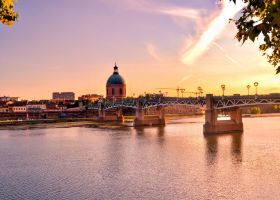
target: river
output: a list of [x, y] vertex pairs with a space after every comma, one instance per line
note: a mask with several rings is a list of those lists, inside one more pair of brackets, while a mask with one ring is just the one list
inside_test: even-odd
[[244, 134], [227, 134], [218, 136], [204, 137], [202, 131], [203, 117], [172, 120], [166, 127], [154, 127], [135, 129], [131, 127], [114, 129], [103, 129], [87, 127], [55, 128], [20, 130], [0, 130], [0, 200], [23, 199], [68, 199], [72, 200], [83, 199], [218, 199], [280, 199], [280, 117], [250, 118], [243, 119], [244, 125]]

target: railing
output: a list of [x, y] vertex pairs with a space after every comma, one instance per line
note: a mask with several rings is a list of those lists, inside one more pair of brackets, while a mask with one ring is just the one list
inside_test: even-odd
[[276, 105], [280, 104], [280, 98], [275, 99], [267, 98], [257, 98], [253, 99], [238, 98], [234, 99], [230, 99], [214, 100], [214, 108], [217, 109], [223, 109], [237, 107], [248, 107], [260, 105]]
[[[117, 108], [128, 108], [137, 109], [137, 103], [140, 103], [143, 108], [148, 108], [158, 106], [172, 106], [181, 105], [198, 106], [202, 107], [206, 105], [206, 101], [205, 97], [189, 98], [165, 97], [149, 99], [145, 98], [133, 99], [127, 99], [112, 101], [106, 101], [100, 102], [96, 104], [87, 105], [87, 109], [98, 109], [101, 107], [105, 109], [105, 110]], [[214, 109], [224, 109], [236, 107], [244, 107], [258, 105], [276, 105], [280, 104], [280, 97], [274, 97], [270, 95], [264, 95], [252, 96], [245, 95], [247, 96], [214, 96], [213, 99]]]

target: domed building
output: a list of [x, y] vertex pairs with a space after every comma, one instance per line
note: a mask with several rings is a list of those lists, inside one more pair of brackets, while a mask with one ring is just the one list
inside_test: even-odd
[[114, 72], [113, 73], [108, 79], [106, 85], [106, 98], [111, 99], [118, 99], [125, 98], [126, 96], [126, 86], [125, 81], [121, 75], [119, 74], [117, 65], [115, 64], [114, 68]]

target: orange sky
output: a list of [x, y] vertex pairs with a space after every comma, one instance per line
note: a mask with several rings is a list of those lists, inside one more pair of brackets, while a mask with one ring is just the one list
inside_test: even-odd
[[[16, 7], [20, 14], [20, 19], [12, 28], [0, 25], [0, 72], [2, 76], [0, 82], [0, 95], [19, 96], [26, 99], [50, 99], [53, 91], [73, 91], [77, 96], [89, 93], [105, 94], [105, 86], [107, 79], [113, 71], [114, 61], [118, 64], [121, 75], [125, 78], [127, 85], [127, 95], [140, 94], [146, 92], [156, 93], [160, 87], [175, 88], [179, 86], [189, 91], [196, 91], [197, 87], [201, 86], [205, 93], [221, 94], [220, 84], [226, 84], [226, 94], [240, 93], [247, 94], [246, 84], [252, 85], [251, 93], [254, 92], [253, 83], [258, 80], [260, 93], [280, 92], [280, 80], [274, 69], [261, 54], [258, 49], [258, 42], [254, 44], [248, 41], [243, 45], [239, 44], [234, 38], [236, 31], [234, 25], [228, 23], [228, 18], [232, 17], [241, 9], [242, 5], [215, 4], [213, 0], [201, 0], [184, 2], [177, 0], [172, 1], [148, 0], [135, 1], [123, 0], [118, 1], [108, 0], [85, 0], [82, 5], [73, 0], [58, 2], [54, 0], [46, 1], [31, 1], [19, 1]], [[167, 90], [168, 95], [176, 96], [176, 91]]]

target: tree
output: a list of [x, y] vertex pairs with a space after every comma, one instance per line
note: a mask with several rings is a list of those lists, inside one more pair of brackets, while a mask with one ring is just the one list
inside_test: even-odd
[[14, 11], [14, 0], [0, 0], [0, 22], [4, 24], [5, 25], [9, 25], [11, 26], [16, 19], [17, 21], [18, 15], [18, 13]]
[[261, 114], [261, 109], [258, 107], [254, 107], [250, 109], [251, 114]]
[[[257, 39], [262, 39], [262, 43], [259, 48], [267, 58], [269, 63], [271, 63], [276, 69], [276, 74], [280, 73], [280, 0], [238, 0], [246, 3], [245, 7], [242, 11], [241, 17], [237, 20], [233, 20], [238, 30], [236, 37], [239, 41], [243, 43], [249, 39], [253, 42]], [[229, 0], [235, 3], [237, 0]], [[261, 35], [264, 37], [259, 37]]]

